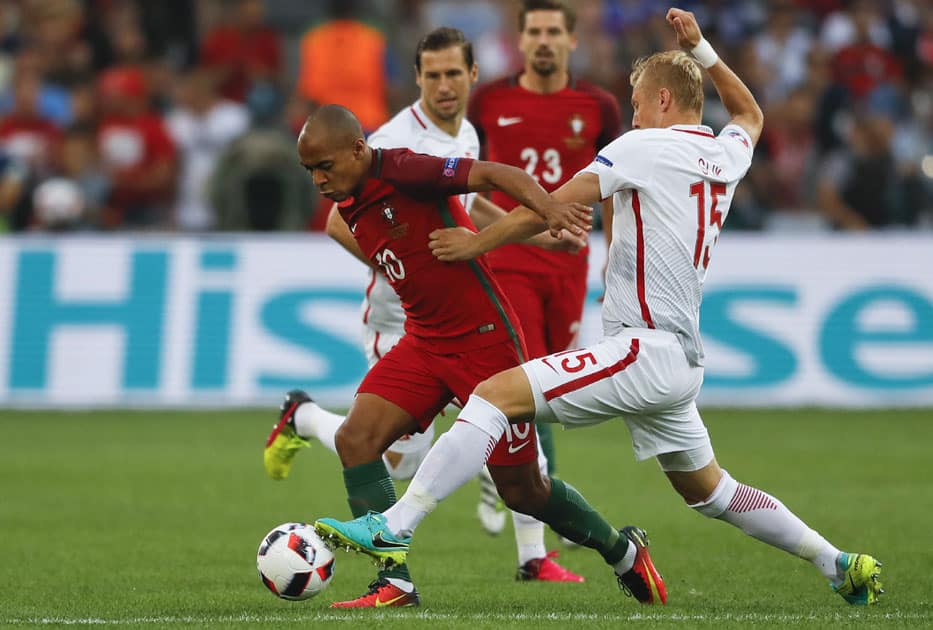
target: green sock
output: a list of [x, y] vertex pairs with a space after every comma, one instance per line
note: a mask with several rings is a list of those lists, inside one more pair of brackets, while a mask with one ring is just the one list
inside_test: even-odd
[[556, 471], [556, 454], [553, 430], [553, 425], [550, 423], [540, 423], [535, 425], [537, 429], [538, 436], [542, 450], [547, 459], [547, 474], [553, 476]]
[[[349, 506], [354, 519], [364, 515], [369, 511], [384, 512], [396, 502], [396, 493], [394, 484], [388, 473], [382, 458], [374, 461], [344, 469], [343, 473]], [[390, 578], [396, 578], [412, 581], [406, 564], [393, 566], [379, 572], [379, 577]]]
[[607, 522], [586, 500], [573, 486], [559, 479], [551, 478], [551, 491], [547, 504], [540, 514], [534, 516], [546, 523], [557, 533], [574, 542], [594, 549], [600, 553], [608, 564], [613, 565], [622, 559], [630, 542]]

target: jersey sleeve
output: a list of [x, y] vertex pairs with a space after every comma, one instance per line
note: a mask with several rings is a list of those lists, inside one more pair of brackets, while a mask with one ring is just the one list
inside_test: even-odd
[[593, 173], [598, 176], [602, 199], [610, 197], [616, 192], [628, 188], [643, 189], [651, 177], [654, 148], [650, 142], [646, 142], [640, 130], [633, 130], [619, 137], [601, 149], [591, 164], [584, 168], [579, 173]]
[[475, 130], [480, 148], [479, 156], [484, 156], [485, 131], [482, 126], [481, 114], [482, 104], [482, 100], [486, 90], [482, 87], [475, 90], [470, 100], [469, 98], [466, 118], [473, 126]]
[[601, 147], [608, 144], [617, 138], [622, 132], [622, 116], [619, 104], [615, 97], [607, 92], [600, 90], [599, 95], [601, 122], [600, 134], [595, 145]]
[[754, 150], [754, 144], [747, 131], [740, 126], [735, 124], [730, 124], [725, 126], [719, 134], [718, 139], [721, 143], [730, 157], [734, 160], [740, 171], [744, 174], [750, 166]]
[[419, 197], [450, 196], [469, 192], [468, 187], [469, 173], [474, 160], [470, 158], [460, 157], [439, 157], [416, 153], [406, 150], [382, 150], [381, 155], [382, 163], [376, 176], [408, 194]]

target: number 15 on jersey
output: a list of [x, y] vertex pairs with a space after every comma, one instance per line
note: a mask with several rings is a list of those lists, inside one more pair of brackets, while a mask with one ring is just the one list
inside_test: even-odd
[[[722, 213], [718, 208], [719, 199], [725, 196], [727, 191], [725, 183], [699, 181], [692, 184], [689, 189], [690, 197], [696, 197], [698, 224], [694, 253], [694, 268], [707, 270], [710, 258], [710, 250], [715, 244], [721, 231], [723, 219]], [[707, 216], [707, 199], [710, 199], [709, 210]]]

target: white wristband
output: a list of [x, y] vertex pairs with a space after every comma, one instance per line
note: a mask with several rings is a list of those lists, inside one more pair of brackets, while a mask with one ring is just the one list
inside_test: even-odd
[[719, 61], [719, 57], [709, 42], [705, 38], [701, 38], [700, 42], [690, 51], [695, 58], [703, 67], [708, 69], [714, 65]]

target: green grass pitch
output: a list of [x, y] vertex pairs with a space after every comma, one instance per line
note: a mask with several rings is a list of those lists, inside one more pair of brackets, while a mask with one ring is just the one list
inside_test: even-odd
[[[768, 490], [842, 549], [870, 552], [884, 562], [885, 595], [880, 605], [865, 610], [847, 607], [809, 564], [760, 544], [727, 525], [706, 519], [682, 506], [653, 461], [635, 464], [625, 427], [617, 421], [589, 429], [557, 433], [560, 473], [617, 525], [636, 523], [649, 531], [653, 556], [669, 587], [668, 607], [642, 607], [622, 594], [598, 555], [586, 549], [561, 549], [561, 562], [588, 578], [585, 584], [514, 583], [515, 556], [511, 525], [496, 539], [483, 534], [474, 515], [479, 486], [471, 482], [439, 507], [419, 529], [411, 556], [413, 574], [424, 601], [420, 610], [331, 611], [328, 603], [362, 594], [375, 571], [365, 557], [338, 552], [334, 583], [319, 598], [297, 603], [277, 600], [260, 585], [253, 556], [263, 534], [281, 522], [348, 515], [338, 459], [319, 445], [301, 453], [287, 482], [272, 482], [262, 473], [262, 443], [277, 415], [272, 409], [253, 411], [167, 412], [0, 412], [0, 627], [107, 625], [139, 627], [271, 627], [282, 628], [357, 627], [368, 622], [391, 628], [495, 628], [512, 627], [661, 628], [830, 627], [901, 628], [933, 627], [930, 590], [933, 559], [932, 411], [928, 410], [851, 412], [814, 410], [746, 411], [705, 410], [719, 460], [736, 478]], [[548, 531], [548, 548], [561, 548]]]

